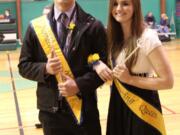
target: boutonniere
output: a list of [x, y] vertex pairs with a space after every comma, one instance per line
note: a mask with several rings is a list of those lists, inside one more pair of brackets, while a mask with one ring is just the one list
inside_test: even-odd
[[70, 22], [67, 28], [68, 30], [67, 40], [67, 44], [70, 44], [72, 34], [75, 27], [76, 26], [74, 22]]
[[75, 27], [76, 26], [74, 22], [70, 22], [69, 26], [68, 27], [69, 30], [73, 31]]

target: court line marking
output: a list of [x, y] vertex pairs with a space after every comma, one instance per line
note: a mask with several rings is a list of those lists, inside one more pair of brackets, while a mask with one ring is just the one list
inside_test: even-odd
[[[0, 128], [0, 131], [7, 130], [19, 129], [18, 128], [20, 127], [9, 127], [7, 128]], [[30, 125], [28, 126], [24, 126], [20, 128], [25, 128], [36, 127], [34, 125]]]
[[13, 93], [15, 104], [16, 111], [18, 123], [19, 131], [20, 135], [24, 135], [24, 130], [23, 129], [21, 116], [19, 106], [17, 97], [15, 84], [13, 75], [11, 63], [10, 54], [9, 52], [6, 53], [7, 55], [9, 67], [10, 77], [11, 75], [11, 81]]
[[161, 107], [168, 111], [172, 114], [178, 114], [176, 112], [169, 108], [164, 105], [160, 105], [163, 106]]

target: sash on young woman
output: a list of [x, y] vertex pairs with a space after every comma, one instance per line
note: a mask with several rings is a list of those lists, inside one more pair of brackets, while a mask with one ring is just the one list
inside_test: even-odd
[[[32, 25], [38, 38], [41, 45], [47, 57], [51, 54], [51, 51], [52, 47], [54, 48], [55, 52], [62, 64], [63, 73], [71, 77], [72, 78], [74, 78], [73, 74], [62, 52], [61, 48], [60, 48], [58, 43], [50, 26], [49, 21], [46, 16], [42, 16], [32, 21]], [[66, 97], [66, 101], [67, 101], [77, 124], [80, 124], [82, 120], [82, 112], [81, 114], [82, 106], [82, 99], [81, 99], [77, 96], [72, 96], [70, 97]], [[63, 79], [61, 79], [61, 74], [59, 73], [55, 75], [58, 82], [63, 82]]]
[[134, 113], [141, 119], [159, 131], [162, 135], [166, 135], [165, 127], [163, 117], [161, 112], [149, 103], [137, 95], [131, 92], [121, 83], [116, 79], [114, 79], [114, 82], [117, 89], [121, 97], [125, 103], [133, 113]]

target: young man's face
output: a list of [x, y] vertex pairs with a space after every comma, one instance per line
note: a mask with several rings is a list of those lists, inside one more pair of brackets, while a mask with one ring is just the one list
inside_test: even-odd
[[75, 0], [54, 0], [55, 5], [58, 6], [64, 6], [68, 7], [72, 6], [75, 2]]

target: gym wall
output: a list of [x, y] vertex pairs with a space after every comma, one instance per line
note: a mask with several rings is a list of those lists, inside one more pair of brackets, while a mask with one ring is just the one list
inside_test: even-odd
[[[36, 17], [40, 16], [42, 13], [43, 7], [51, 3], [52, 3], [53, 0], [43, 0], [39, 1], [27, 0], [22, 0], [21, 4], [21, 8], [22, 26], [22, 32], [23, 38], [26, 31], [28, 25], [30, 21], [31, 20]], [[79, 3], [83, 8], [84, 9], [103, 22], [104, 26], [105, 25], [107, 24], [108, 6], [108, 0], [77, 0]], [[146, 15], [148, 11], [152, 11], [155, 17], [157, 22], [159, 22], [160, 18], [160, 1], [158, 0], [141, 0], [142, 6], [143, 15], [145, 16]], [[166, 0], [166, 12], [169, 17], [169, 19], [172, 15], [173, 12], [175, 19], [176, 20], [178, 21], [176, 23], [180, 22], [176, 18], [176, 13], [175, 15], [176, 9], [176, 0]], [[14, 16], [16, 17], [16, 6], [15, 2], [0, 2], [0, 13], [3, 13], [4, 9], [9, 8], [10, 8]], [[178, 31], [177, 32], [177, 37], [180, 37], [180, 29], [179, 29], [176, 27]]]

